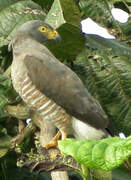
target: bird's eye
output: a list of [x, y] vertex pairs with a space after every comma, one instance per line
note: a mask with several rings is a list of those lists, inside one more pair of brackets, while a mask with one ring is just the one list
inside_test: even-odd
[[42, 27], [41, 30], [44, 31], [47, 29], [44, 27]]
[[39, 29], [40, 32], [46, 32], [47, 28], [44, 26], [40, 26]]
[[54, 35], [57, 35], [58, 33], [55, 29], [54, 31]]

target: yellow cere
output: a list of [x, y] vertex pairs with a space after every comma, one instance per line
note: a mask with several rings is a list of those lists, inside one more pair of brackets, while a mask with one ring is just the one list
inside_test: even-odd
[[52, 29], [45, 25], [40, 25], [42, 26], [39, 26], [38, 30], [42, 33], [44, 33], [48, 39], [54, 39], [57, 34], [58, 36], [58, 32], [56, 30], [52, 30]]

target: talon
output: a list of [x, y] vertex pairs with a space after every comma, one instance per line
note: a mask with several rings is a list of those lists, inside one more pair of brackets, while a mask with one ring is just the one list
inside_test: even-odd
[[51, 139], [53, 140], [50, 140], [48, 144], [45, 145], [45, 148], [48, 149], [55, 147], [56, 149], [58, 146], [57, 141], [58, 141], [60, 137], [60, 135], [62, 140], [63, 140], [67, 138], [67, 133], [63, 131], [60, 132], [59, 130], [56, 135]]
[[47, 149], [55, 147], [57, 148], [57, 142], [61, 135], [61, 132], [59, 130], [56, 135], [55, 135], [51, 141], [49, 141], [49, 143], [45, 145], [46, 150]]

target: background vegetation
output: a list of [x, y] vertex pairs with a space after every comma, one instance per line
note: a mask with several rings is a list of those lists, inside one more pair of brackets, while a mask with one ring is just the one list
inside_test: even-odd
[[[128, 22], [124, 24], [121, 24], [114, 20], [110, 10], [114, 7], [121, 8], [130, 14], [131, 8], [131, 3], [126, 1], [104, 0], [47, 0], [1, 0], [0, 3], [0, 159], [0, 179], [4, 180], [31, 179], [50, 179], [48, 173], [42, 173], [39, 175], [35, 173], [31, 173], [27, 168], [17, 168], [16, 163], [21, 154], [29, 152], [34, 146], [34, 140], [32, 134], [22, 143], [22, 152], [18, 153], [10, 149], [12, 138], [17, 135], [21, 128], [20, 121], [30, 117], [29, 109], [24, 106], [22, 101], [18, 95], [13, 89], [10, 76], [10, 67], [12, 60], [12, 54], [8, 50], [8, 45], [13, 36], [20, 25], [27, 21], [34, 19], [42, 20], [57, 28], [62, 38], [62, 42], [60, 45], [49, 43], [47, 45], [54, 54], [58, 58], [64, 63], [72, 68], [80, 77], [91, 94], [99, 101], [109, 118], [112, 120], [118, 131], [123, 132], [127, 135], [131, 135], [131, 47], [131, 17], [129, 17]], [[89, 34], [84, 36], [81, 32], [80, 20], [87, 18], [88, 16], [100, 25], [106, 28], [112, 34], [116, 37], [116, 40], [106, 40], [98, 36]], [[115, 180], [126, 180], [131, 179], [131, 176], [122, 167], [115, 170], [114, 169], [112, 179]], [[74, 172], [70, 172], [70, 179], [81, 179]]]

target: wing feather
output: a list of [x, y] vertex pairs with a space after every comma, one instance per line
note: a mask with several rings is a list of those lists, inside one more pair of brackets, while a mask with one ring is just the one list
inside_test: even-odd
[[80, 120], [81, 120], [87, 123], [96, 128], [106, 128], [108, 123], [108, 120], [106, 116], [98, 102], [89, 94], [87, 90], [84, 86], [82, 82], [76, 74], [69, 68], [56, 59], [48, 49], [44, 46], [42, 46], [39, 51], [39, 48], [34, 49], [31, 53], [27, 51], [24, 61], [26, 67], [30, 77], [37, 88], [47, 96], [55, 101], [55, 102], [66, 110], [66, 112]]

